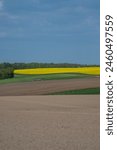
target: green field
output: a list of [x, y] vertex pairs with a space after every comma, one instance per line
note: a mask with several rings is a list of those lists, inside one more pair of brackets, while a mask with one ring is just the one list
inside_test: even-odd
[[98, 87], [96, 88], [91, 88], [76, 90], [71, 90], [62, 92], [58, 92], [50, 94], [51, 95], [84, 95], [87, 94], [85, 95], [92, 94], [90, 95], [94, 94], [92, 95], [96, 94], [100, 94], [100, 88]]
[[[0, 84], [7, 84], [14, 83], [29, 82], [41, 81], [46, 80], [57, 80], [68, 79], [83, 78], [87, 78], [93, 76], [91, 75], [81, 74], [73, 73], [75, 74], [71, 73], [67, 73], [65, 74], [54, 74], [38, 75], [15, 75], [14, 78], [4, 79], [0, 79]], [[100, 94], [100, 89], [99, 87], [97, 88], [92, 88], [76, 90], [72, 90], [61, 92], [51, 93], [51, 95], [73, 95], [84, 94], [82, 95], [87, 94]]]
[[30, 82], [34, 81], [47, 80], [55, 80], [66, 79], [81, 78], [86, 78], [92, 76], [92, 75], [81, 74], [75, 73], [67, 73], [65, 74], [53, 74], [39, 75], [15, 75], [14, 78], [2, 79], [0, 80], [0, 84], [14, 83], [23, 82]]

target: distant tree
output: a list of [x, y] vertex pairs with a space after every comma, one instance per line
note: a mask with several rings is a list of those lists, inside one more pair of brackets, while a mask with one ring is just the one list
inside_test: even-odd
[[0, 79], [2, 79], [13, 78], [14, 77], [13, 68], [3, 68], [5, 69], [0, 69]]

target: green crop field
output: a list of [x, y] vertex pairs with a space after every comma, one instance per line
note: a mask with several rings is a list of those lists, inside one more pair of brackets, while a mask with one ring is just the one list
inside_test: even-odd
[[30, 82], [34, 81], [47, 80], [53, 80], [68, 79], [81, 78], [85, 78], [93, 76], [93, 75], [80, 74], [76, 73], [68, 73], [64, 74], [64, 73], [62, 74], [53, 74], [39, 75], [15, 75], [14, 78], [2, 79], [0, 79], [0, 84], [14, 83], [23, 82]]
[[85, 95], [86, 94], [87, 95], [92, 94], [90, 95], [94, 94], [92, 95], [96, 94], [100, 94], [100, 88], [98, 87], [96, 88], [91, 88], [76, 90], [72, 90], [60, 92], [52, 93], [49, 95]]

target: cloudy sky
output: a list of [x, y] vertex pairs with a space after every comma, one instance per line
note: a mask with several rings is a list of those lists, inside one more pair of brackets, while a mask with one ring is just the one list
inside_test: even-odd
[[100, 8], [99, 0], [0, 0], [0, 62], [48, 62], [61, 63], [65, 62], [70, 63], [93, 64], [99, 64], [99, 30], [99, 6]]

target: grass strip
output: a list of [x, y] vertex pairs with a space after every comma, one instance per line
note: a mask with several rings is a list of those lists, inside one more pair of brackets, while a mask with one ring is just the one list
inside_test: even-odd
[[98, 87], [94, 88], [90, 88], [77, 90], [72, 90], [60, 92], [57, 92], [49, 94], [50, 95], [96, 95], [100, 94], [100, 88]]
[[21, 82], [30, 82], [44, 80], [55, 80], [68, 79], [83, 78], [91, 77], [92, 75], [79, 74], [75, 73], [69, 73], [71, 74], [67, 73], [65, 74], [53, 74], [39, 75], [15, 75], [15, 76], [14, 78], [4, 79], [0, 80], [0, 84], [16, 83]]

